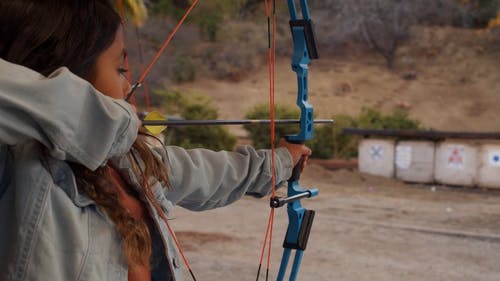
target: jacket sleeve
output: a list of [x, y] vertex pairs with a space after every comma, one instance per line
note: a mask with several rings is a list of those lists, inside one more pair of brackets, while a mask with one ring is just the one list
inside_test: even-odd
[[[185, 150], [174, 146], [167, 147], [170, 182], [173, 190], [167, 190], [166, 197], [173, 203], [191, 210], [205, 210], [227, 205], [237, 200], [247, 193], [257, 196], [264, 196], [271, 191], [271, 150], [256, 150], [249, 146], [239, 147], [235, 152], [221, 151], [217, 152], [204, 149]], [[291, 156], [285, 148], [276, 148], [275, 153], [275, 164], [276, 184], [290, 178], [293, 163]]]
[[58, 159], [75, 161], [93, 170], [98, 167], [111, 157], [127, 152], [136, 138], [139, 122], [132, 108], [124, 101], [112, 99], [98, 92], [87, 82], [74, 75], [67, 68], [60, 68], [47, 77], [43, 76], [24, 67], [0, 60], [0, 144], [15, 145], [31, 140], [36, 140], [48, 148], [52, 156]]

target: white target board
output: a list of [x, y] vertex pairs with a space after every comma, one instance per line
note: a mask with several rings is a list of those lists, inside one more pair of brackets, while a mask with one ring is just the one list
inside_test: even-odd
[[480, 152], [479, 156], [480, 162], [478, 166], [477, 185], [481, 187], [490, 188], [500, 189], [500, 143], [483, 143], [480, 147]]
[[448, 168], [463, 170], [465, 166], [465, 159], [464, 146], [456, 145], [458, 146], [449, 146], [447, 149]]
[[374, 175], [389, 177], [393, 177], [395, 169], [394, 158], [394, 149], [395, 143], [393, 140], [373, 139], [365, 139], [360, 142], [358, 149], [358, 167], [360, 171]]
[[488, 162], [490, 166], [496, 167], [500, 167], [500, 150], [496, 150], [498, 151], [490, 151], [489, 153]]
[[382, 146], [380, 145], [371, 145], [370, 150], [370, 156], [372, 160], [377, 161], [381, 161], [383, 158], [384, 154], [384, 150]]
[[395, 155], [397, 168], [403, 169], [404, 170], [408, 170], [412, 162], [412, 147], [410, 146], [404, 146], [400, 145], [396, 147]]

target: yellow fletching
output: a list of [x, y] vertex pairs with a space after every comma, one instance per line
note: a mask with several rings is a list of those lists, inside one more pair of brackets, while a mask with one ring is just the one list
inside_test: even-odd
[[[155, 120], [159, 120], [163, 121], [167, 119], [160, 113], [156, 111], [151, 111], [153, 112], [148, 113], [144, 119], [145, 120], [151, 121]], [[168, 126], [144, 126], [150, 133], [154, 135], [158, 135], [162, 133], [167, 127]]]

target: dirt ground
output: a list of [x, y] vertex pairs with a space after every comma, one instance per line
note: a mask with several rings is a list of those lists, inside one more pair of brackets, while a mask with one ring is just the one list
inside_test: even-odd
[[[304, 206], [317, 212], [310, 238], [299, 274], [299, 280], [369, 280], [373, 281], [400, 280], [450, 280], [459, 281], [500, 280], [500, 191], [471, 189], [432, 185], [406, 184], [396, 180], [377, 177], [346, 170], [329, 171], [314, 163], [309, 165], [301, 180], [303, 186], [320, 188], [320, 196], [302, 201]], [[255, 280], [268, 209], [268, 199], [245, 198], [234, 204], [224, 208], [199, 213], [178, 209], [173, 224], [198, 280]], [[281, 246], [287, 222], [285, 209], [279, 209], [275, 222], [270, 280], [275, 279], [282, 253]], [[264, 274], [260, 280], [265, 280]]]

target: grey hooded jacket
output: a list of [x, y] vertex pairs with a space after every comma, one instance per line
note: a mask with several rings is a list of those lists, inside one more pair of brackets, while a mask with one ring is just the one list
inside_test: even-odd
[[[127, 280], [127, 265], [122, 251], [121, 240], [111, 221], [90, 198], [78, 191], [73, 173], [67, 162], [77, 162], [93, 170], [111, 160], [131, 187], [138, 188], [138, 180], [132, 171], [126, 154], [137, 136], [138, 122], [134, 112], [126, 102], [109, 98], [96, 91], [91, 85], [62, 68], [47, 77], [20, 66], [12, 64], [0, 59], [0, 280], [47, 280], [56, 281], [79, 280]], [[168, 218], [174, 205], [178, 205], [193, 210], [204, 210], [227, 205], [249, 193], [262, 196], [268, 193], [270, 188], [270, 151], [242, 147], [236, 152], [217, 152], [201, 149], [187, 150], [177, 147], [167, 147], [165, 155], [165, 149], [153, 148], [168, 167], [172, 189], [168, 190], [157, 182], [153, 187], [154, 194]], [[184, 280], [181, 260], [166, 226], [152, 207], [150, 202], [146, 203], [157, 229], [152, 233], [153, 245], [153, 259], [157, 265], [152, 272], [152, 280]], [[278, 148], [275, 153], [277, 182], [287, 179], [291, 174], [292, 158], [286, 149]]]

